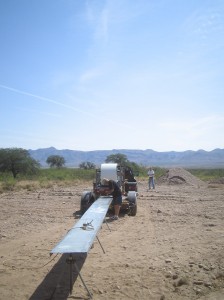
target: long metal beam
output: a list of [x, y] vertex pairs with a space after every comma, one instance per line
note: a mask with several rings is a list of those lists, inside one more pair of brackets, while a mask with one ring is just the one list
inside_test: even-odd
[[108, 197], [101, 197], [96, 200], [84, 214], [81, 218], [71, 229], [63, 239], [51, 250], [50, 254], [57, 253], [68, 253], [87, 254], [90, 249], [99, 230], [100, 229], [112, 200], [112, 198], [107, 196]]

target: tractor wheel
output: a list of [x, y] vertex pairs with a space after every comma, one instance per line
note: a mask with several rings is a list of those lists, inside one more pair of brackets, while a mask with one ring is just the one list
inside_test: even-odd
[[129, 215], [131, 216], [135, 216], [137, 213], [137, 205], [136, 192], [134, 191], [129, 191], [127, 196], [129, 203]]
[[80, 207], [80, 211], [82, 215], [83, 215], [95, 200], [94, 196], [93, 196], [92, 192], [86, 191], [85, 190], [82, 194], [81, 198]]
[[129, 216], [136, 216], [137, 212], [137, 205], [136, 204], [131, 207], [130, 208], [129, 212]]

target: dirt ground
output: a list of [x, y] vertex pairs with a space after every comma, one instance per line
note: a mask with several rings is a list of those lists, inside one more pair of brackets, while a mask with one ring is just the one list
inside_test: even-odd
[[[139, 182], [138, 211], [136, 216], [121, 215], [118, 221], [114, 221], [103, 225], [98, 237], [105, 251], [105, 255], [97, 239], [82, 266], [80, 265], [82, 278], [94, 299], [105, 300], [120, 300], [140, 299], [147, 300], [177, 299], [224, 300], [224, 184], [204, 184], [186, 173], [181, 175], [170, 172], [166, 178], [156, 184], [156, 191], [148, 191], [146, 181]], [[92, 190], [91, 182], [83, 185], [76, 184], [71, 188], [61, 188], [57, 186], [51, 189], [31, 191], [9, 192], [0, 195], [0, 300], [46, 300], [89, 299], [88, 294], [79, 276], [74, 273], [74, 280], [73, 291], [69, 295], [69, 266], [66, 262], [66, 257], [62, 255], [49, 255], [51, 250], [77, 221], [73, 213], [79, 210], [81, 194], [84, 190]]]

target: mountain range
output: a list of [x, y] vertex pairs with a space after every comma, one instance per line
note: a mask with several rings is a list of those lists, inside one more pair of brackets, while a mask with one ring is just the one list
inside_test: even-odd
[[105, 160], [109, 155], [118, 153], [126, 155], [127, 159], [132, 162], [146, 166], [171, 167], [200, 168], [224, 168], [224, 149], [215, 149], [211, 151], [199, 150], [197, 151], [189, 150], [181, 152], [172, 151], [164, 152], [158, 152], [150, 149], [144, 150], [135, 150], [121, 149], [105, 150], [83, 151], [64, 149], [66, 150], [59, 150], [53, 147], [34, 150], [29, 149], [30, 156], [36, 160], [40, 163], [43, 168], [47, 166], [46, 159], [51, 155], [58, 155], [64, 157], [66, 162], [65, 167], [78, 167], [80, 163], [85, 162], [89, 162], [93, 163], [97, 166], [105, 162]]

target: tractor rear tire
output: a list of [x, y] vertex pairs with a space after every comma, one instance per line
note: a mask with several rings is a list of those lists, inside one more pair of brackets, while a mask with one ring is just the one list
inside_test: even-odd
[[136, 216], [137, 212], [137, 203], [136, 192], [132, 191], [129, 191], [127, 196], [129, 203], [129, 216]]

